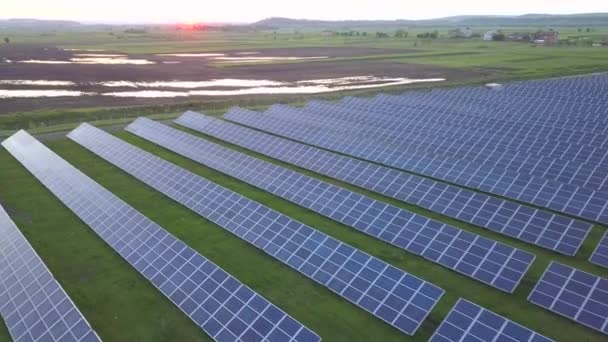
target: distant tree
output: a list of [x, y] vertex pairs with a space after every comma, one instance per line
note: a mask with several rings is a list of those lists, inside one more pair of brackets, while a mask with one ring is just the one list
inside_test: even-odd
[[495, 41], [505, 41], [506, 39], [506, 37], [504, 33], [500, 31], [498, 31], [492, 35], [492, 40]]
[[396, 30], [395, 37], [400, 38], [407, 38], [408, 36], [408, 32], [402, 29]]
[[357, 30], [355, 34], [357, 35], [355, 36], [360, 36], [360, 32], [358, 31]]
[[362, 32], [361, 35], [365, 37], [369, 34], [366, 32]]
[[9, 37], [5, 37], [4, 40], [5, 43], [8, 44], [10, 43], [10, 38]]
[[592, 30], [592, 29], [588, 27], [587, 29], [586, 27], [586, 32], [591, 32]]
[[582, 28], [579, 27], [577, 30], [578, 32], [582, 32]]
[[437, 39], [439, 36], [439, 32], [437, 30], [433, 31], [432, 33], [430, 33], [429, 37], [432, 39]]
[[388, 34], [383, 32], [376, 32], [376, 36], [379, 38], [384, 38], [388, 37]]

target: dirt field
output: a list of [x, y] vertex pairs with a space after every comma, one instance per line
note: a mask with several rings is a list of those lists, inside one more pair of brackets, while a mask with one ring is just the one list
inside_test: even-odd
[[[25, 64], [18, 61], [39, 60], [68, 61], [77, 54], [112, 54], [112, 51], [95, 52], [83, 51], [68, 51], [51, 47], [14, 45], [10, 46], [0, 46], [0, 80], [53, 80], [73, 82], [77, 85], [60, 88], [88, 92], [109, 91], [96, 82], [119, 81], [143, 82], [180, 80], [178, 81], [201, 81], [217, 79], [234, 79], [267, 80], [286, 82], [371, 75], [380, 77], [429, 78], [444, 78], [450, 81], [460, 81], [488, 75], [484, 72], [417, 64], [396, 63], [382, 60], [350, 61], [332, 61], [331, 58], [411, 53], [416, 50], [381, 49], [348, 47], [336, 47], [294, 48], [230, 51], [218, 51], [229, 57], [330, 57], [322, 61], [293, 63], [281, 63], [218, 67], [208, 58], [163, 56], [155, 55], [128, 55], [129, 59], [146, 60], [156, 63], [143, 65], [65, 64]], [[80, 96], [76, 97], [52, 97], [0, 99], [0, 113], [7, 113], [52, 108], [60, 108], [138, 105], [151, 105], [192, 101], [203, 101], [211, 98], [195, 96], [184, 98], [118, 98], [103, 96]], [[58, 87], [46, 86], [1, 85], [2, 89], [53, 89]], [[133, 91], [133, 87], [113, 87], [110, 91]], [[259, 52], [254, 55], [240, 54], [244, 52]], [[165, 62], [180, 62], [176, 64], [166, 64]], [[154, 90], [166, 90], [161, 87]]]

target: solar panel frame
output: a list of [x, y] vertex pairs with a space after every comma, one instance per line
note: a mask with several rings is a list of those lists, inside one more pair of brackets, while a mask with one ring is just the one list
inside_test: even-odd
[[191, 319], [198, 326], [216, 341], [268, 341], [319, 342], [320, 337], [219, 267], [207, 259], [78, 170], [25, 132], [20, 131], [4, 142], [4, 147], [51, 192], [119, 254], [145, 278]]
[[602, 333], [608, 336], [608, 280], [563, 264], [552, 261], [543, 274], [528, 297], [528, 301], [545, 309]]
[[591, 230], [592, 225], [588, 223], [464, 189], [362, 160], [339, 154], [232, 123], [193, 112], [187, 112], [174, 121], [180, 125], [285, 162], [403, 201], [530, 243], [548, 249], [567, 255], [575, 255]]
[[145, 118], [140, 118], [127, 127], [127, 131], [197, 162], [295, 203], [371, 236], [437, 263], [445, 267], [506, 292], [513, 292], [531, 265], [535, 258], [532, 254], [424, 217], [299, 173], [227, 148]]
[[0, 313], [6, 324], [9, 333], [14, 341], [52, 341], [67, 340], [82, 342], [102, 341], [72, 300], [16, 225], [2, 206], [0, 207]]
[[594, 251], [590, 257], [589, 261], [597, 265], [608, 268], [608, 229], [598, 243]]
[[83, 124], [68, 134], [70, 139], [153, 188], [261, 250], [397, 329], [410, 336], [414, 333], [443, 295], [444, 290], [307, 226], [284, 215], [140, 149], [87, 124]]
[[551, 342], [552, 340], [503, 316], [497, 314], [465, 299], [459, 298], [448, 314], [428, 341], [433, 342], [458, 342], [465, 341], [488, 342], [500, 341], [521, 342]]

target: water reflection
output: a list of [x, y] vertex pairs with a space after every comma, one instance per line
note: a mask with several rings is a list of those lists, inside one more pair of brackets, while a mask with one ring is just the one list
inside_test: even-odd
[[173, 53], [171, 54], [157, 54], [157, 56], [182, 57], [214, 57], [225, 56], [225, 54], [221, 53]]
[[119, 87], [142, 88], [179, 88], [190, 89], [216, 87], [251, 87], [274, 86], [280, 86], [284, 84], [283, 82], [272, 81], [268, 80], [227, 79], [215, 79], [217, 80], [201, 81], [167, 81], [145, 82], [116, 81], [100, 82], [99, 84], [106, 87]]
[[34, 59], [19, 61], [19, 63], [32, 64], [107, 64], [112, 65], [116, 64], [123, 65], [123, 64], [140, 65], [156, 64], [156, 62], [148, 60], [142, 59], [130, 59], [122, 57], [75, 57], [68, 60], [34, 60]]
[[0, 89], [0, 99], [13, 98], [29, 98], [52, 97], [76, 97], [89, 94], [80, 91], [64, 90], [12, 90]]

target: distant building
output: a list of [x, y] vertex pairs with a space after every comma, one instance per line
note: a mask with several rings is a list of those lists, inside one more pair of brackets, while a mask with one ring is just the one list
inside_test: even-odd
[[483, 36], [483, 40], [486, 41], [492, 41], [494, 37], [494, 35], [498, 34], [498, 31], [493, 30], [486, 32]]
[[559, 42], [559, 31], [550, 30], [548, 31], [539, 31], [534, 34], [534, 40], [536, 43], [543, 44], [555, 44]]

